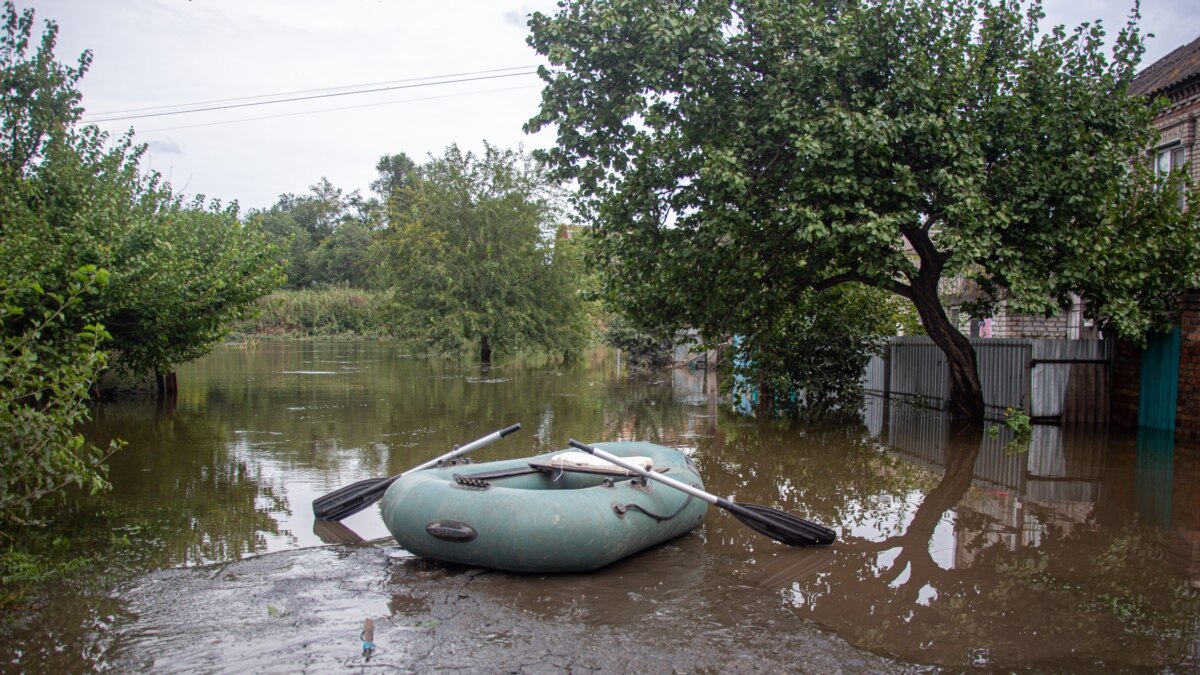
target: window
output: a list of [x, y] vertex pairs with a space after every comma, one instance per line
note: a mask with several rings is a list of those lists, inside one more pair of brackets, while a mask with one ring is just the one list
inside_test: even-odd
[[[1182, 170], [1185, 162], [1185, 149], [1181, 144], [1178, 143], [1157, 149], [1154, 168], [1156, 178], [1163, 178], [1173, 171]], [[1181, 184], [1179, 191], [1179, 208], [1184, 208], [1184, 190]]]

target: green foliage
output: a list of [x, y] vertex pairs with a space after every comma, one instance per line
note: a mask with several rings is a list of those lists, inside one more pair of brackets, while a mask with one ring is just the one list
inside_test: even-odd
[[19, 551], [10, 547], [0, 553], [0, 609], [5, 609], [27, 602], [32, 592], [52, 582], [73, 576], [86, 567], [90, 561], [86, 558], [78, 557], [63, 561], [54, 561], [23, 551]]
[[270, 209], [249, 212], [246, 220], [254, 229], [261, 232], [281, 252], [288, 265], [287, 289], [300, 289], [342, 284], [362, 288], [370, 286], [373, 261], [371, 252], [377, 229], [375, 220], [379, 215], [379, 203], [364, 199], [356, 192], [347, 195], [324, 178], [303, 195], [283, 194]]
[[235, 325], [235, 332], [245, 335], [319, 337], [355, 336], [360, 337], [391, 337], [391, 327], [385, 321], [391, 297], [385, 292], [336, 286], [328, 288], [276, 292], [260, 300], [258, 313], [253, 317]]
[[482, 156], [462, 152], [455, 145], [417, 169], [419, 176], [390, 194], [389, 231], [380, 247], [387, 284], [394, 290], [393, 325], [395, 333], [449, 353], [475, 347], [483, 360], [489, 361], [492, 349], [508, 353], [529, 349], [568, 354], [580, 350], [589, 335], [578, 293], [579, 256], [571, 252], [560, 253], [555, 240], [549, 238], [559, 216], [555, 188], [525, 154], [487, 146]]
[[53, 58], [58, 28], [53, 23], [49, 23], [34, 54], [30, 57], [28, 51], [34, 25], [34, 10], [26, 9], [18, 13], [11, 0], [4, 2], [4, 34], [0, 42], [0, 108], [3, 112], [0, 139], [0, 165], [8, 170], [19, 171], [41, 157], [48, 140], [53, 136], [63, 134], [83, 111], [79, 104], [81, 96], [75, 86], [89, 66], [92, 58], [90, 51], [84, 51], [74, 68], [63, 66]]
[[554, 16], [533, 14], [529, 43], [549, 60], [541, 109], [526, 128], [556, 127], [558, 145], [544, 153], [556, 177], [579, 182], [581, 212], [598, 226], [597, 258], [607, 269], [605, 292], [633, 314], [669, 325], [692, 324], [711, 336], [723, 332], [749, 334], [778, 325], [802, 293], [855, 281], [891, 292], [914, 304], [930, 337], [946, 352], [953, 376], [952, 411], [981, 420], [984, 411], [972, 347], [952, 326], [937, 295], [939, 279], [969, 276], [1016, 311], [1057, 312], [1075, 291], [1091, 301], [1096, 318], [1128, 336], [1160, 321], [1183, 280], [1195, 280], [1200, 242], [1196, 218], [1168, 205], [1127, 162], [1150, 144], [1153, 106], [1126, 94], [1144, 47], [1134, 22], [1120, 32], [1109, 57], [1099, 24], [1039, 33], [1041, 4], [984, 0], [875, 0], [867, 2], [763, 3], [683, 2], [666, 12], [657, 0], [584, 0], [563, 5]]
[[753, 333], [737, 340], [734, 345], [733, 374], [737, 380], [754, 384], [759, 392], [759, 404], [764, 410], [797, 414], [857, 414], [862, 398], [861, 376], [871, 356], [880, 353], [886, 335], [894, 334], [895, 325], [881, 308], [887, 304], [886, 293], [859, 285], [847, 285], [824, 293], [804, 292], [782, 313], [777, 313]]
[[126, 136], [110, 146], [108, 136], [92, 126], [77, 126], [82, 112], [75, 87], [91, 56], [85, 53], [77, 70], [57, 66], [52, 51], [57, 28], [49, 21], [38, 52], [28, 55], [33, 12], [18, 13], [7, 3], [3, 48], [4, 105], [0, 112], [0, 159], [0, 235], [6, 243], [8, 279], [24, 279], [43, 288], [67, 288], [78, 269], [96, 267], [110, 276], [103, 293], [81, 295], [79, 317], [87, 323], [105, 326], [111, 335], [110, 348], [133, 370], [157, 374], [169, 372], [175, 365], [202, 355], [224, 336], [229, 322], [245, 316], [257, 298], [276, 287], [284, 279], [264, 236], [239, 222], [236, 206], [224, 208], [217, 202], [205, 205], [202, 196], [186, 204], [154, 175], [142, 175], [137, 167], [142, 151]]
[[1004, 424], [1013, 434], [1011, 439], [1006, 444], [1006, 449], [1011, 455], [1029, 451], [1033, 428], [1031, 418], [1022, 410], [1009, 407], [1004, 412]]
[[670, 365], [673, 355], [673, 340], [668, 336], [656, 335], [640, 330], [619, 315], [614, 315], [608, 322], [603, 334], [603, 342], [621, 351], [632, 367], [660, 368]]
[[[80, 269], [62, 292], [46, 290], [34, 280], [12, 276], [14, 271], [0, 263], [0, 341], [0, 511], [0, 538], [12, 538], [12, 533], [28, 523], [34, 505], [72, 485], [95, 492], [107, 489], [105, 458], [120, 446], [116, 441], [104, 450], [88, 444], [74, 428], [89, 416], [86, 405], [91, 384], [106, 358], [98, 347], [109, 336], [102, 326], [93, 324], [81, 325], [79, 314], [85, 297], [107, 282], [107, 273], [92, 267]], [[0, 245], [0, 260], [6, 259], [4, 245]]]
[[202, 356], [225, 337], [232, 323], [250, 316], [256, 309], [256, 301], [283, 281], [283, 276], [273, 257], [273, 250], [261, 236], [238, 220], [236, 208], [223, 209], [215, 203], [206, 210], [198, 200], [185, 207], [176, 201], [163, 204], [153, 217], [124, 232], [108, 233], [119, 246], [112, 256], [113, 286], [101, 311], [123, 363], [136, 372], [167, 373], [176, 365]]

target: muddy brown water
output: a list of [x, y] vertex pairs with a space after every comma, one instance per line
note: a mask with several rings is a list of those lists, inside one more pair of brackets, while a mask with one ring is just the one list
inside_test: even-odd
[[[859, 419], [835, 424], [807, 424], [736, 416], [717, 395], [713, 376], [687, 369], [648, 376], [627, 372], [613, 353], [598, 351], [573, 367], [533, 359], [503, 362], [490, 367], [417, 358], [378, 343], [271, 342], [223, 348], [180, 371], [177, 400], [106, 403], [86, 431], [93, 440], [122, 437], [129, 445], [112, 459], [112, 494], [65, 506], [46, 535], [48, 550], [90, 553], [96, 562], [90, 584], [72, 583], [6, 615], [0, 660], [4, 672], [335, 672], [346, 670], [417, 672], [994, 672], [1196, 672], [1200, 657], [1200, 449], [1148, 431], [1139, 434], [1038, 425], [1030, 442], [1014, 444], [1008, 431], [967, 440], [951, 437], [943, 415], [868, 397]], [[648, 440], [684, 448], [695, 459], [711, 493], [791, 511], [836, 529], [840, 540], [829, 548], [791, 549], [764, 538], [715, 507], [695, 532], [587, 575], [517, 575], [424, 561], [394, 545], [373, 507], [334, 526], [313, 522], [311, 500], [358, 479], [391, 475], [516, 421], [523, 431], [477, 453], [479, 461], [565, 448], [568, 440]], [[375, 651], [365, 660], [360, 635], [365, 618], [373, 619]]]

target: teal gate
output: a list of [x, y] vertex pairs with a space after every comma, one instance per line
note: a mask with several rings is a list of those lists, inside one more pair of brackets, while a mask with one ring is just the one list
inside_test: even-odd
[[1153, 333], [1148, 336], [1148, 344], [1142, 356], [1138, 420], [1138, 426], [1171, 431], [1175, 430], [1175, 423], [1180, 360], [1181, 330], [1177, 327], [1168, 333]]

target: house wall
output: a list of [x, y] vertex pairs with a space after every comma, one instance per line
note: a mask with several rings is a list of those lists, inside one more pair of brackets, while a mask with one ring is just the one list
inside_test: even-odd
[[1200, 162], [1196, 158], [1197, 144], [1197, 117], [1200, 117], [1200, 83], [1194, 83], [1182, 91], [1171, 92], [1172, 104], [1168, 107], [1152, 122], [1160, 133], [1159, 143], [1148, 153], [1153, 155], [1157, 149], [1178, 141], [1185, 147], [1185, 159], [1189, 164], [1189, 172], [1193, 185], [1200, 185]]
[[1181, 340], [1180, 371], [1176, 412], [1176, 435], [1178, 439], [1200, 440], [1200, 291], [1194, 290], [1186, 293], [1181, 303]]
[[[1200, 442], [1200, 289], [1185, 292], [1180, 304], [1181, 345], [1177, 402], [1176, 407], [1176, 439]], [[1120, 340], [1115, 351], [1112, 369], [1112, 393], [1110, 415], [1113, 425], [1136, 428], [1138, 422], [1139, 388], [1142, 349], [1135, 344]]]
[[993, 319], [992, 326], [992, 336], [998, 338], [1068, 339], [1068, 316], [1064, 314], [1048, 317], [1027, 315], [1007, 314], [1001, 309]]

